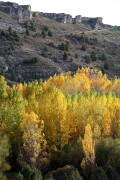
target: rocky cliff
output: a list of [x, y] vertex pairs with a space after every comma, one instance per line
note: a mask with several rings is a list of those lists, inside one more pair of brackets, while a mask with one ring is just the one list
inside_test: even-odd
[[15, 20], [20, 21], [24, 20], [28, 20], [32, 19], [32, 17], [31, 6], [27, 5], [22, 5], [22, 6], [15, 3], [7, 2], [2, 2], [1, 0], [0, 5], [0, 11], [1, 11], [10, 15], [11, 15], [11, 17]]
[[77, 15], [74, 19], [70, 14], [60, 13], [50, 13], [36, 12], [32, 12], [31, 10], [31, 6], [27, 5], [19, 5], [15, 3], [7, 2], [2, 2], [1, 0], [0, 5], [0, 11], [1, 11], [10, 15], [15, 20], [19, 21], [28, 20], [32, 19], [32, 15], [41, 16], [49, 18], [58, 22], [65, 23], [75, 24], [78, 23], [83, 23], [87, 26], [89, 26], [93, 29], [100, 29], [104, 26], [102, 20], [102, 18], [100, 17], [95, 18], [83, 17], [81, 15]]
[[104, 26], [102, 20], [102, 18], [100, 17], [93, 18], [87, 17], [82, 17], [81, 15], [77, 15], [74, 19], [70, 14], [61, 13], [55, 14], [57, 13], [47, 13], [39, 12], [41, 13], [36, 13], [37, 17], [38, 15], [42, 16], [55, 20], [58, 22], [65, 23], [72, 23], [70, 24], [74, 23], [72, 24], [77, 23], [85, 23], [87, 25], [91, 26], [93, 30], [94, 29], [98, 29]]

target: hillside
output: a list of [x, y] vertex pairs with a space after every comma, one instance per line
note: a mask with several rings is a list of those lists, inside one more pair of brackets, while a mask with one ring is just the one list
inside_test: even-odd
[[0, 11], [0, 73], [5, 75], [8, 80], [17, 82], [30, 81], [36, 79], [45, 79], [54, 74], [70, 71], [74, 72], [80, 67], [85, 67], [89, 66], [91, 68], [101, 69], [103, 73], [107, 73], [109, 77], [117, 76], [120, 77], [120, 31], [119, 27], [103, 26], [99, 28], [93, 28], [90, 24], [81, 22], [77, 23], [62, 23], [52, 19], [33, 13], [33, 18], [29, 20], [16, 21], [10, 15]]

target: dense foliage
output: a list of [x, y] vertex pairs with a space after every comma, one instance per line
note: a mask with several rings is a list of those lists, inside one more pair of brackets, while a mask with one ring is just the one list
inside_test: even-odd
[[[0, 143], [0, 162], [4, 168], [1, 168], [0, 172], [1, 176], [8, 168], [8, 161], [12, 171], [19, 171], [18, 177], [24, 178], [24, 172], [28, 173], [32, 171], [35, 177], [39, 176], [38, 180], [43, 177], [39, 174], [41, 170], [43, 175], [49, 171], [63, 166], [68, 164], [70, 165], [74, 165], [81, 173], [84, 179], [109, 178], [109, 170], [111, 173], [110, 179], [113, 177], [119, 178], [120, 172], [120, 94], [120, 79], [116, 78], [112, 80], [109, 80], [106, 75], [102, 75], [103, 72], [87, 68], [77, 69], [77, 73], [72, 76], [70, 72], [65, 74], [55, 75], [46, 81], [37, 81], [21, 84], [14, 85], [13, 87], [8, 86], [3, 76], [0, 77], [0, 130], [2, 134], [0, 137], [2, 140]], [[8, 156], [9, 144], [11, 148], [9, 155], [5, 162], [5, 157]], [[28, 171], [24, 169], [29, 166]], [[51, 179], [54, 179], [53, 174]], [[80, 174], [78, 179], [81, 179]]]

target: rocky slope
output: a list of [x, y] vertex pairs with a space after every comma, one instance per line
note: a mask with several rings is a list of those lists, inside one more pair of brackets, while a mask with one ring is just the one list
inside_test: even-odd
[[104, 25], [102, 22], [102, 18], [86, 18], [81, 16], [77, 16], [74, 18], [71, 16], [63, 13], [59, 14], [51, 13], [53, 14], [36, 12], [31, 12], [30, 6], [20, 6], [14, 3], [2, 4], [4, 2], [0, 2], [0, 73], [5, 75], [8, 80], [13, 81], [29, 81], [42, 78], [45, 79], [52, 75], [56, 73], [65, 72], [69, 70], [75, 72], [78, 67], [83, 67], [87, 66], [95, 68], [102, 69], [102, 71], [107, 73], [110, 77], [115, 76], [120, 76], [120, 27], [112, 27], [108, 25]]

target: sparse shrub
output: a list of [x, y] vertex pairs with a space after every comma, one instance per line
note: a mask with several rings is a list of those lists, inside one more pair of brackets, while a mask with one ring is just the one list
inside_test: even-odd
[[104, 67], [101, 67], [102, 74], [105, 74], [106, 73]]
[[55, 47], [54, 43], [52, 42], [51, 41], [48, 45], [52, 47]]
[[38, 59], [37, 57], [32, 57], [34, 58], [28, 59], [23, 61], [23, 64], [33, 64], [37, 63]]
[[68, 54], [65, 52], [64, 51], [63, 58], [65, 60], [69, 59], [68, 58]]
[[26, 35], [29, 36], [30, 36], [30, 32], [28, 28], [26, 28]]
[[12, 55], [13, 51], [12, 51], [11, 47], [9, 47], [5, 49], [5, 51], [8, 55]]
[[87, 45], [83, 44], [81, 50], [86, 51], [86, 46]]
[[8, 29], [10, 35], [12, 35], [12, 30], [11, 25]]
[[47, 26], [45, 26], [43, 30], [45, 31], [49, 31], [49, 27]]
[[73, 58], [70, 58], [70, 62], [74, 61], [73, 60]]
[[57, 47], [61, 50], [64, 51], [68, 51], [69, 44], [67, 42], [66, 43], [62, 43]]
[[46, 45], [44, 48], [45, 53], [46, 52], [48, 52], [49, 51]]
[[92, 51], [90, 55], [90, 56], [92, 60], [92, 61], [96, 61], [97, 59], [97, 55], [95, 51]]
[[36, 31], [36, 29], [34, 21], [30, 21], [30, 30], [32, 31]]
[[11, 43], [11, 47], [10, 45], [11, 50], [15, 50], [14, 43]]
[[5, 31], [1, 30], [1, 36], [5, 36], [6, 35]]
[[90, 56], [86, 55], [84, 57], [86, 63], [88, 64], [92, 61], [91, 60]]
[[41, 34], [45, 39], [46, 37], [46, 32], [43, 30], [41, 33]]
[[48, 34], [48, 36], [51, 37], [53, 36], [53, 34], [49, 29]]
[[27, 28], [29, 28], [29, 22], [27, 21], [24, 22], [24, 27]]
[[78, 54], [75, 54], [75, 58], [78, 58]]
[[44, 51], [42, 51], [41, 55], [46, 58], [48, 57], [48, 54]]
[[32, 31], [36, 31], [36, 29], [35, 24], [33, 20], [29, 21], [25, 21], [24, 24], [23, 24], [26, 29], [28, 28], [28, 29]]
[[100, 60], [107, 61], [107, 56], [103, 53], [100, 58], [102, 59]]
[[0, 67], [0, 76], [4, 74], [3, 71], [3, 69], [1, 65]]
[[104, 69], [106, 70], [110, 70], [109, 69], [110, 66], [108, 61], [105, 61], [104, 65]]
[[13, 31], [12, 36], [13, 36], [15, 41], [20, 42], [21, 41], [21, 37], [19, 35], [16, 31]]
[[11, 71], [11, 77], [13, 81], [17, 81], [17, 76], [14, 70], [12, 68]]

